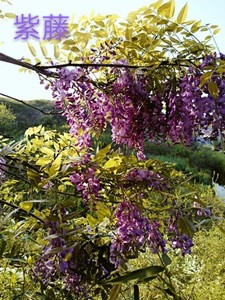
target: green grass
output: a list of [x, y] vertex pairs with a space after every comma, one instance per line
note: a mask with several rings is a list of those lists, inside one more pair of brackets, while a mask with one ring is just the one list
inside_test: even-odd
[[158, 159], [163, 162], [168, 162], [174, 164], [175, 169], [183, 172], [188, 175], [192, 175], [194, 179], [198, 182], [206, 184], [211, 184], [213, 177], [218, 176], [217, 183], [224, 185], [225, 183], [225, 156], [223, 152], [214, 151], [207, 147], [196, 144], [188, 147], [184, 145], [180, 144], [163, 143], [159, 144], [153, 143], [147, 143], [146, 148], [147, 157], [154, 157]]

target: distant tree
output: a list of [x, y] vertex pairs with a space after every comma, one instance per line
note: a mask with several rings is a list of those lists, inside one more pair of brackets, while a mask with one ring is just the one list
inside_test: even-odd
[[13, 112], [12, 112], [10, 108], [9, 108], [4, 104], [0, 104], [0, 134], [2, 135], [11, 136], [13, 131], [15, 130], [17, 124], [16, 117]]

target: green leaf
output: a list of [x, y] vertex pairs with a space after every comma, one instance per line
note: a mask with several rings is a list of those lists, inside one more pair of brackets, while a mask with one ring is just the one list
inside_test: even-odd
[[208, 88], [209, 92], [213, 97], [215, 100], [218, 96], [218, 87], [216, 83], [212, 81], [210, 81], [208, 85]]
[[189, 238], [193, 238], [194, 233], [196, 230], [196, 229], [190, 220], [184, 217], [181, 217], [178, 221], [178, 229], [179, 229], [181, 233], [186, 234]]
[[125, 275], [114, 278], [107, 281], [102, 284], [112, 284], [110, 283], [119, 284], [125, 284], [130, 283], [135, 284], [140, 282], [161, 272], [165, 270], [164, 267], [160, 266], [152, 266], [148, 267], [140, 269], [130, 272]]
[[39, 174], [36, 174], [38, 173], [31, 171], [33, 170], [28, 170], [27, 172], [27, 176], [31, 183], [32, 184], [33, 184], [36, 188], [41, 180]]
[[121, 290], [121, 286], [123, 285], [114, 285], [110, 291], [110, 296], [109, 300], [114, 300], [118, 299], [119, 294]]
[[205, 73], [200, 77], [200, 87], [202, 87], [205, 83], [209, 81], [212, 75], [212, 71], [209, 71]]
[[53, 300], [57, 298], [56, 297], [54, 293], [53, 289], [51, 289], [47, 290], [47, 293], [46, 293], [49, 298], [49, 299]]
[[51, 298], [50, 298], [44, 294], [40, 292], [37, 292], [34, 294], [38, 296], [38, 299], [43, 300], [51, 300]]
[[161, 258], [163, 262], [166, 266], [170, 265], [172, 261], [171, 260], [169, 256], [165, 253], [163, 253]]
[[177, 17], [177, 22], [178, 24], [182, 24], [185, 20], [187, 16], [188, 8], [188, 4], [186, 3], [179, 13]]
[[1, 259], [5, 250], [7, 242], [6, 244], [6, 242], [2, 237], [0, 240], [0, 259]]
[[11, 218], [11, 216], [15, 213], [19, 211], [19, 208], [16, 208], [16, 209], [12, 211], [8, 214], [6, 215], [2, 222], [4, 223], [5, 222], [10, 218]]

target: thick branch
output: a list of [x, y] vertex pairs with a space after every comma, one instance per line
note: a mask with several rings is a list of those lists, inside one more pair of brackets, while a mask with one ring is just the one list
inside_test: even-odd
[[33, 65], [22, 61], [23, 60], [15, 59], [13, 58], [0, 52], [0, 61], [16, 65], [32, 70], [38, 73], [38, 74], [42, 74], [46, 76], [53, 76], [54, 74], [46, 70], [45, 70], [41, 67], [37, 65]]

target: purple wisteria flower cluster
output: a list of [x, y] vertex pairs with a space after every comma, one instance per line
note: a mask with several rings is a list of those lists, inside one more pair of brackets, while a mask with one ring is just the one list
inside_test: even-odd
[[[87, 276], [85, 272], [86, 268], [90, 265], [90, 260], [84, 251], [79, 251], [79, 246], [67, 247], [66, 242], [66, 231], [61, 228], [61, 223], [58, 221], [47, 221], [46, 225], [50, 230], [50, 239], [49, 244], [44, 247], [43, 253], [39, 258], [33, 271], [33, 276], [35, 281], [41, 281], [43, 286], [46, 288], [50, 283], [55, 283], [58, 279], [62, 279], [63, 284], [65, 289], [73, 293], [76, 297], [76, 299], [89, 299], [88, 296], [87, 287], [85, 282]], [[56, 248], [59, 251], [55, 251]]]
[[[157, 221], [151, 221], [140, 213], [137, 207], [128, 201], [122, 201], [118, 206], [115, 216], [117, 219], [115, 235], [110, 247], [110, 261], [117, 267], [125, 262], [130, 258], [135, 257], [139, 251], [145, 251], [146, 247], [149, 246], [153, 253], [164, 253], [167, 251], [166, 244], [170, 244], [175, 249], [180, 249], [183, 256], [191, 253], [191, 248], [193, 245], [192, 239], [187, 234], [183, 233], [179, 227], [179, 220], [183, 217], [181, 212], [178, 208], [172, 209], [170, 218], [169, 218], [167, 227], [165, 227], [165, 237], [163, 237], [163, 233], [160, 231], [161, 227], [160, 223]], [[209, 211], [204, 210], [206, 216], [209, 216]]]
[[115, 233], [115, 237], [111, 244], [110, 249], [110, 261], [117, 267], [131, 257], [136, 255], [139, 250], [145, 250], [146, 246], [149, 245], [153, 253], [162, 252], [167, 252], [165, 247], [166, 243], [160, 231], [160, 224], [156, 221], [151, 221], [145, 217], [141, 214], [136, 206], [127, 201], [122, 201], [119, 205], [115, 215], [117, 219], [116, 229]]
[[[67, 296], [69, 292], [76, 299], [92, 299], [92, 295], [96, 295], [102, 291], [94, 285], [101, 279], [105, 279], [109, 278], [111, 271], [115, 271], [115, 266], [109, 262], [109, 248], [108, 243], [102, 243], [101, 236], [108, 237], [106, 233], [96, 234], [97, 230], [93, 229], [88, 225], [81, 224], [77, 225], [67, 220], [68, 212], [69, 211], [64, 208], [59, 209], [52, 209], [47, 221], [45, 223], [46, 229], [49, 230], [49, 234], [47, 238], [48, 242], [43, 248], [43, 252], [38, 258], [35, 266], [33, 270], [33, 278], [35, 282], [41, 282], [43, 288], [47, 289], [49, 285], [56, 286], [64, 291]], [[64, 299], [68, 299], [66, 295]]]
[[[115, 143], [125, 145], [136, 150], [139, 159], [144, 159], [144, 143], [146, 139], [169, 139], [175, 142], [181, 142], [190, 143], [193, 139], [194, 134], [201, 134], [201, 128], [205, 129], [212, 125], [212, 137], [218, 137], [220, 131], [225, 129], [225, 75], [214, 72], [200, 88], [201, 77], [206, 66], [216, 66], [218, 59], [224, 59], [224, 55], [206, 56], [202, 63], [196, 68], [190, 67], [185, 74], [171, 80], [165, 79], [162, 83], [164, 88], [156, 91], [151, 85], [152, 80], [149, 74], [132, 72], [127, 68], [111, 68], [110, 75], [114, 79], [110, 81], [109, 87], [104, 88], [93, 80], [92, 72], [99, 70], [99, 67], [64, 69], [59, 69], [59, 78], [52, 84], [53, 95], [56, 99], [56, 105], [66, 117], [72, 134], [78, 138], [77, 144], [81, 147], [91, 147], [91, 132], [102, 133], [109, 122], [112, 132], [112, 139]], [[217, 97], [212, 96], [209, 80], [211, 80], [218, 90]], [[115, 63], [128, 64], [123, 60]]]
[[196, 208], [196, 212], [197, 216], [204, 217], [210, 217], [211, 215], [211, 210], [209, 208], [205, 208], [201, 207], [199, 203], [195, 201], [193, 204], [193, 207]]
[[82, 198], [86, 201], [90, 200], [91, 197], [93, 200], [93, 197], [98, 198], [99, 194], [99, 192], [101, 189], [101, 185], [99, 180], [96, 176], [96, 169], [93, 167], [87, 167], [89, 168], [74, 171], [70, 177], [71, 182], [76, 185], [77, 190], [82, 193]]
[[[91, 160], [92, 144], [92, 136], [99, 136], [109, 126], [112, 136], [112, 141], [119, 145], [124, 145], [131, 149], [135, 149], [139, 160], [145, 160], [144, 145], [146, 140], [169, 140], [177, 142], [191, 143], [195, 134], [201, 134], [201, 128], [206, 129], [212, 125], [212, 137], [217, 139], [225, 128], [225, 75], [213, 72], [205, 82], [201, 85], [204, 68], [212, 66], [216, 71], [217, 61], [225, 57], [208, 56], [196, 67], [190, 67], [180, 71], [179, 78], [175, 71], [173, 80], [163, 75], [158, 79], [146, 72], [137, 72], [125, 67], [107, 69], [105, 78], [101, 67], [71, 68], [58, 69], [58, 77], [52, 84], [53, 95], [56, 99], [56, 106], [67, 119], [71, 135], [77, 138], [76, 147], [80, 153], [87, 153], [71, 164], [73, 170], [70, 176], [70, 181], [74, 184], [81, 195], [85, 203], [95, 204], [95, 200], [100, 202], [102, 194], [110, 192], [113, 200], [106, 194], [106, 214], [111, 213], [115, 202], [121, 201], [115, 212], [116, 226], [110, 228], [110, 234], [107, 227], [104, 233], [98, 231], [98, 217], [97, 213], [90, 217], [93, 221], [92, 234], [86, 234], [84, 224], [79, 228], [73, 228], [73, 239], [72, 243], [60, 221], [50, 221], [46, 224], [50, 229], [50, 237], [49, 244], [45, 246], [43, 255], [39, 258], [34, 271], [35, 278], [40, 278], [44, 286], [58, 279], [63, 278], [65, 288], [74, 293], [78, 297], [88, 298], [87, 286], [97, 273], [98, 278], [108, 278], [113, 271], [132, 257], [136, 257], [139, 251], [145, 251], [148, 246], [153, 253], [166, 253], [169, 243], [173, 249], [180, 249], [182, 255], [190, 254], [193, 245], [191, 228], [183, 226], [191, 214], [186, 216], [174, 201], [170, 207], [168, 197], [163, 192], [172, 190], [172, 177], [169, 173], [157, 171], [157, 167], [153, 169], [142, 167], [144, 164], [125, 165], [121, 174], [116, 173], [115, 181], [104, 177], [104, 171]], [[126, 189], [134, 192], [132, 199], [137, 202], [143, 200], [142, 194], [149, 199], [153, 190], [162, 196], [163, 201], [155, 205], [167, 205], [162, 219], [158, 214], [158, 218], [150, 219], [129, 199], [124, 200]], [[195, 201], [193, 207], [198, 217], [210, 217], [210, 211], [202, 208]], [[117, 190], [114, 194], [114, 184], [118, 178], [123, 180], [116, 186]], [[127, 61], [121, 60], [114, 63], [127, 65]], [[102, 233], [107, 241], [103, 242], [100, 237]], [[161, 88], [157, 88], [157, 84], [161, 84]]]
[[53, 96], [57, 98], [56, 107], [61, 110], [63, 115], [66, 116], [72, 136], [76, 136], [78, 140], [76, 146], [83, 148], [91, 147], [91, 131], [100, 132], [105, 128], [107, 115], [111, 109], [111, 104], [109, 100], [109, 96], [99, 89], [94, 86], [87, 70], [80, 68], [75, 68], [71, 70], [64, 68], [59, 70], [59, 79], [55, 81], [52, 87], [53, 92]]
[[172, 248], [177, 249], [181, 249], [181, 252], [183, 256], [191, 253], [191, 248], [193, 245], [193, 243], [190, 237], [186, 234], [182, 233], [178, 225], [179, 220], [182, 218], [182, 215], [180, 210], [176, 209], [172, 209], [171, 216], [169, 220], [167, 230], [170, 241], [171, 239], [171, 244]]
[[126, 181], [129, 182], [136, 183], [146, 185], [147, 183], [147, 186], [154, 189], [155, 190], [162, 190], [166, 188], [168, 188], [166, 180], [159, 174], [153, 171], [149, 170], [145, 168], [135, 168], [131, 170], [126, 174]]

